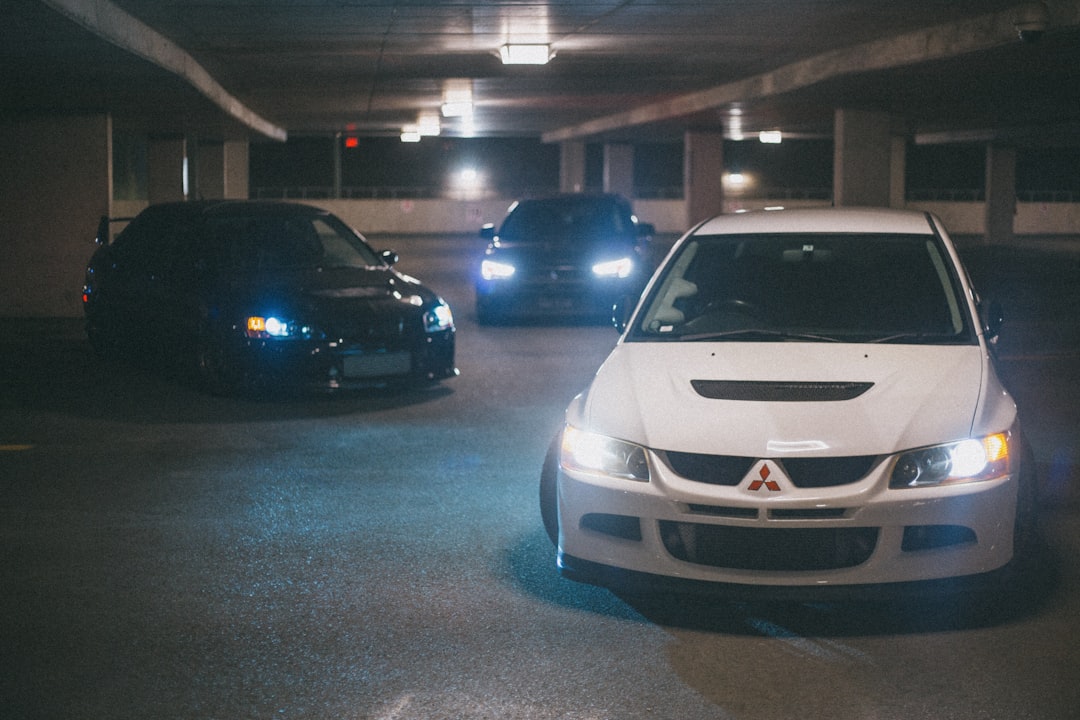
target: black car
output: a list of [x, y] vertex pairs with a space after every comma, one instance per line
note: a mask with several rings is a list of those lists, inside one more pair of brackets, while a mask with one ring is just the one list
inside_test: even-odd
[[390, 267], [398, 258], [391, 251], [375, 252], [360, 235], [327, 211], [292, 203], [248, 201], [201, 201], [152, 205], [136, 216], [110, 244], [107, 218], [103, 218], [98, 237], [100, 245], [89, 262], [83, 296], [87, 335], [94, 349], [104, 356], [141, 351], [181, 359], [211, 393], [226, 393], [259, 388], [342, 388], [430, 382], [455, 375], [455, 328], [450, 307], [433, 291]]
[[488, 242], [475, 282], [477, 320], [485, 323], [510, 317], [573, 316], [611, 319], [613, 305], [622, 297], [639, 295], [653, 269], [649, 260], [649, 242], [654, 231], [651, 225], [638, 222], [628, 201], [614, 194], [568, 194], [550, 197], [524, 200], [514, 204], [497, 233], [493, 225], [486, 225], [480, 233]]

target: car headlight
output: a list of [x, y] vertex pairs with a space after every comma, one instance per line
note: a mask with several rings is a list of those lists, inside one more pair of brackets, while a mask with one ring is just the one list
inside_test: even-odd
[[454, 328], [453, 316], [450, 307], [444, 302], [440, 301], [424, 314], [424, 327], [426, 332], [432, 333]]
[[514, 275], [517, 269], [513, 265], [489, 259], [484, 259], [481, 264], [481, 277], [486, 280], [500, 280], [507, 279]]
[[998, 433], [990, 435], [906, 452], [898, 456], [892, 470], [890, 481], [890, 488], [910, 488], [972, 482], [993, 479], [1007, 475], [1010, 471], [1010, 444], [1011, 438], [1009, 433]]
[[606, 475], [617, 478], [649, 482], [650, 476], [646, 452], [641, 446], [583, 430], [568, 425], [564, 428], [561, 450], [561, 464], [566, 469]]
[[303, 339], [310, 338], [317, 333], [312, 326], [293, 321], [272, 316], [250, 316], [246, 318], [245, 329], [247, 337], [255, 339]]
[[597, 263], [592, 267], [592, 271], [597, 277], [620, 278], [625, 278], [630, 276], [633, 271], [633, 261], [630, 257], [625, 257], [614, 260]]

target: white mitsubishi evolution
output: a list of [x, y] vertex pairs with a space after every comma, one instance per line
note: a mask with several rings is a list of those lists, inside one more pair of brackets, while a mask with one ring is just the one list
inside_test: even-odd
[[944, 226], [930, 213], [875, 209], [817, 209], [724, 215], [700, 224], [676, 243], [633, 310], [615, 322], [624, 332], [586, 391], [573, 400], [541, 474], [540, 499], [545, 528], [557, 547], [557, 564], [564, 577], [624, 590], [680, 589], [796, 596], [810, 588], [829, 588], [853, 596], [863, 591], [940, 589], [982, 580], [1006, 581], [1013, 562], [1033, 540], [1036, 510], [1034, 462], [1020, 430], [1016, 406], [995, 372], [991, 347], [1001, 319], [997, 308], [983, 309]]

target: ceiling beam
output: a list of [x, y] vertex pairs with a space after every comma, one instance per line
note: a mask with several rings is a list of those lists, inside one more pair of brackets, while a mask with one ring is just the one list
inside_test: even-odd
[[[772, 71], [722, 85], [544, 133], [541, 140], [551, 143], [582, 139], [644, 125], [676, 119], [707, 111], [715, 111], [731, 105], [776, 96], [841, 76], [897, 68], [993, 48], [1008, 43], [1019, 42], [1016, 27], [1017, 9], [1001, 12], [932, 27], [829, 52], [784, 66]], [[1080, 2], [1069, 2], [1058, 8], [1057, 23], [1075, 25], [1080, 14]]]
[[286, 130], [266, 120], [247, 107], [228, 92], [192, 57], [175, 43], [106, 0], [42, 0], [42, 2], [94, 34], [178, 76], [231, 117], [252, 130], [272, 139], [283, 141], [287, 139]]

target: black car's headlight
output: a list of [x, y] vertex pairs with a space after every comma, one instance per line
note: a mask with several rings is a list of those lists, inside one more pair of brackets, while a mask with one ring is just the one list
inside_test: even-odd
[[566, 469], [606, 475], [616, 478], [647, 482], [650, 478], [649, 466], [645, 449], [639, 445], [583, 430], [567, 425], [563, 433], [561, 451], [561, 464]]
[[510, 278], [516, 273], [516, 267], [510, 264], [489, 259], [482, 260], [480, 271], [481, 277], [485, 280], [502, 280]]
[[1003, 477], [1010, 472], [1010, 451], [1011, 437], [1009, 433], [996, 433], [987, 436], [909, 451], [898, 456], [893, 467], [890, 480], [890, 488], [909, 488], [973, 482]]
[[309, 339], [318, 335], [318, 331], [313, 326], [295, 321], [274, 316], [253, 316], [246, 317], [245, 330], [247, 337], [254, 339], [275, 339], [279, 340], [300, 339]]
[[597, 263], [592, 266], [592, 273], [598, 277], [611, 278], [627, 278], [633, 273], [634, 265], [632, 258], [628, 257], [624, 257], [616, 259]]
[[429, 333], [438, 332], [454, 328], [454, 322], [452, 312], [449, 306], [441, 300], [425, 312], [423, 318], [425, 331]]

